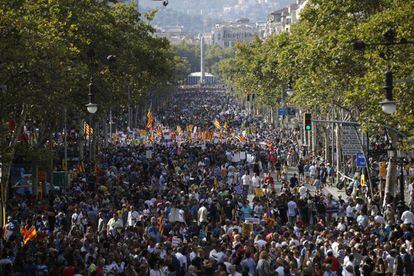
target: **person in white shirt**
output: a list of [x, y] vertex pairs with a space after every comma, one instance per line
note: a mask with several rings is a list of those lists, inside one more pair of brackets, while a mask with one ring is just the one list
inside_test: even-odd
[[180, 266], [182, 267], [184, 271], [187, 271], [187, 260], [186, 256], [184, 256], [181, 252], [182, 250], [179, 246], [176, 251], [177, 251], [175, 255], [175, 256], [178, 260], [180, 262]]
[[71, 218], [72, 226], [75, 225], [80, 226], [83, 216], [82, 212], [81, 212], [76, 208], [75, 207], [75, 212], [73, 213]]
[[226, 256], [224, 252], [225, 251], [225, 247], [223, 248], [219, 246], [218, 245], [217, 250], [215, 247], [209, 254], [209, 258], [217, 262], [218, 263], [224, 263], [225, 259], [225, 255]]
[[255, 189], [260, 188], [260, 177], [256, 175], [258, 174], [254, 173], [251, 181], [252, 183], [252, 187]]
[[245, 192], [246, 190], [246, 193], [249, 189], [251, 180], [249, 175], [247, 171], [246, 170], [244, 174], [241, 178], [242, 185], [244, 189]]
[[123, 227], [123, 223], [121, 218], [119, 218], [118, 214], [115, 212], [112, 218], [108, 221], [107, 226], [107, 230], [108, 234], [116, 235], [117, 231], [120, 231]]
[[138, 222], [140, 217], [139, 213], [135, 210], [134, 206], [131, 205], [129, 208], [129, 210], [127, 218], [127, 226], [130, 227], [135, 227], [137, 223]]
[[315, 163], [313, 163], [309, 168], [309, 172], [310, 176], [314, 179], [316, 179], [317, 175], [317, 169]]
[[206, 207], [206, 203], [203, 203], [201, 207], [199, 209], [197, 213], [198, 223], [200, 225], [204, 223], [208, 223], [208, 211]]
[[351, 276], [355, 275], [354, 272], [354, 266], [353, 262], [354, 258], [352, 254], [349, 256], [347, 256], [345, 257], [342, 272], [342, 276]]
[[287, 206], [288, 208], [287, 213], [289, 224], [293, 225], [295, 222], [298, 211], [297, 209], [297, 205], [295, 201], [292, 200], [288, 202]]
[[346, 229], [346, 225], [343, 218], [340, 218], [340, 219], [337, 225], [336, 229], [342, 232], [344, 232]]
[[383, 224], [386, 225], [387, 223], [385, 219], [382, 215], [377, 215], [374, 217], [374, 221], [379, 224]]
[[414, 220], [414, 216], [413, 212], [409, 211], [411, 210], [407, 210], [403, 212], [401, 216], [401, 220], [402, 220], [404, 224], [413, 224]]
[[308, 198], [307, 197], [307, 193], [308, 191], [307, 187], [306, 187], [303, 185], [301, 185], [299, 189], [299, 193], [301, 198], [304, 199]]
[[354, 222], [355, 216], [355, 210], [352, 203], [351, 203], [347, 206], [346, 211], [346, 215], [348, 224], [352, 224], [353, 220]]

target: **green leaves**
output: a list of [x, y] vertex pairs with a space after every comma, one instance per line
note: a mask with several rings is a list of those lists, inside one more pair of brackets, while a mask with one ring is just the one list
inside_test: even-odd
[[[141, 20], [140, 14], [131, 6], [118, 3], [114, 4], [107, 1], [83, 0], [54, 0], [42, 1], [16, 0], [10, 1], [0, 0], [0, 87], [7, 86], [6, 90], [0, 92], [0, 155], [7, 156], [12, 160], [18, 136], [8, 130], [5, 123], [12, 118], [16, 123], [18, 132], [24, 125], [31, 131], [39, 129], [38, 143], [27, 150], [42, 149], [52, 133], [61, 130], [64, 108], [68, 111], [68, 123], [70, 127], [79, 126], [79, 120], [87, 118], [85, 105], [88, 101], [88, 84], [92, 74], [97, 87], [96, 98], [99, 109], [95, 115], [96, 121], [106, 117], [110, 107], [117, 107], [129, 104], [137, 104], [147, 97], [148, 91], [173, 84], [182, 79], [185, 64], [181, 61], [166, 40], [154, 37], [154, 30], [149, 21], [153, 15], [148, 15], [146, 20]], [[107, 61], [107, 55], [116, 55], [116, 63]], [[92, 58], [88, 57], [88, 52], [92, 49], [95, 54]], [[132, 97], [127, 97], [128, 91]]]
[[[391, 27], [397, 31], [397, 39], [405, 38], [414, 42], [414, 30], [411, 25], [414, 20], [414, 5], [412, 1], [394, 0], [311, 0], [300, 15], [300, 22], [291, 28], [291, 33], [283, 33], [272, 36], [262, 43], [254, 42], [248, 45], [237, 45], [235, 58], [221, 63], [220, 71], [226, 81], [242, 93], [251, 93], [256, 90], [265, 103], [267, 99], [279, 99], [281, 88], [292, 82], [295, 94], [287, 100], [293, 104], [305, 110], [311, 110], [334, 116], [341, 116], [345, 113], [354, 120], [358, 120], [368, 127], [380, 124], [387, 124], [414, 135], [414, 86], [410, 83], [395, 83], [394, 96], [398, 104], [396, 113], [390, 116], [382, 113], [379, 102], [384, 99], [383, 88], [384, 79], [383, 74], [387, 69], [387, 61], [381, 58], [381, 52], [387, 49], [383, 47], [367, 49], [363, 52], [356, 51], [352, 48], [354, 39], [361, 39], [369, 43], [383, 42], [383, 34]], [[414, 45], [391, 46], [392, 56], [390, 65], [396, 79], [414, 79]]]

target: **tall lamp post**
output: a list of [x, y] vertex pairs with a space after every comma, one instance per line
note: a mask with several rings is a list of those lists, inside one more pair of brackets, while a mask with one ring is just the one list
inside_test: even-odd
[[[363, 51], [369, 47], [376, 49], [381, 46], [386, 48], [386, 51], [382, 51], [380, 54], [380, 57], [387, 61], [391, 60], [393, 55], [389, 48], [393, 46], [404, 45], [410, 45], [414, 44], [414, 42], [411, 42], [404, 38], [398, 40], [396, 34], [395, 30], [391, 28], [383, 34], [383, 42], [373, 43], [367, 43], [362, 40], [356, 40], [353, 46], [355, 50]], [[383, 112], [390, 114], [394, 113], [396, 110], [396, 101], [393, 100], [393, 86], [394, 82], [393, 73], [390, 69], [390, 65], [388, 63], [387, 70], [384, 75], [385, 79], [384, 92], [385, 90], [385, 99], [380, 102]]]
[[91, 75], [90, 80], [88, 87], [89, 92], [88, 94], [89, 102], [86, 106], [87, 110], [89, 113], [89, 125], [92, 130], [92, 132], [89, 136], [89, 161], [93, 161], [93, 156], [92, 143], [91, 138], [94, 137], [95, 131], [93, 128], [92, 120], [92, 116], [96, 113], [98, 109], [98, 105], [96, 103], [95, 98], [96, 86], [95, 86], [93, 77]]
[[[98, 110], [98, 106], [96, 103], [96, 87], [93, 76], [92, 70], [91, 69], [90, 76], [90, 80], [88, 86], [88, 93], [89, 103], [85, 105], [89, 114], [89, 124], [93, 132], [90, 136], [90, 139], [92, 135], [94, 137], [93, 141], [95, 142], [96, 136], [92, 123], [92, 117]], [[95, 53], [93, 49], [94, 48], [90, 48], [87, 53], [88, 58], [90, 58], [91, 66], [92, 64], [93, 58], [95, 57]], [[116, 58], [118, 58], [114, 55], [108, 55], [106, 58], [107, 62], [112, 64], [116, 62]], [[91, 138], [89, 141], [89, 160], [92, 161], [93, 157]]]
[[[404, 38], [397, 39], [396, 31], [391, 28], [384, 33], [382, 41], [377, 43], [367, 43], [362, 40], [356, 40], [353, 45], [355, 50], [363, 51], [368, 47], [376, 49], [382, 47], [386, 49], [380, 53], [380, 57], [387, 61], [388, 61], [387, 70], [384, 75], [385, 82], [384, 89], [385, 99], [380, 102], [383, 112], [387, 114], [392, 114], [396, 111], [397, 105], [396, 101], [393, 99], [393, 95], [394, 81], [395, 83], [393, 73], [390, 68], [390, 61], [393, 57], [392, 52], [390, 48], [395, 46], [402, 45], [410, 45], [414, 44], [414, 42], [411, 42]], [[393, 195], [395, 191], [394, 187], [396, 187], [391, 185], [396, 179], [391, 179], [391, 175], [393, 175], [394, 168], [396, 160], [396, 151], [393, 146], [392, 141], [388, 150], [389, 164], [389, 168], [388, 173], [390, 174], [389, 178], [387, 175], [386, 190]], [[400, 185], [401, 203], [404, 203], [404, 185], [403, 181], [400, 181]], [[397, 82], [405, 82], [407, 81], [400, 80]]]
[[86, 103], [87, 110], [90, 114], [94, 114], [96, 113], [98, 109], [98, 105], [95, 102], [95, 94], [96, 86], [95, 86], [93, 77], [91, 75], [90, 80], [90, 81], [88, 85], [89, 91], [88, 95], [89, 99], [89, 103], [87, 105]]

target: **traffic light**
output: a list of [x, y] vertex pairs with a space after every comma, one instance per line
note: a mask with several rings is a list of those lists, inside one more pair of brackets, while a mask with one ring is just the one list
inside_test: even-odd
[[305, 113], [304, 116], [304, 125], [305, 131], [311, 131], [312, 129], [312, 114], [310, 113]]

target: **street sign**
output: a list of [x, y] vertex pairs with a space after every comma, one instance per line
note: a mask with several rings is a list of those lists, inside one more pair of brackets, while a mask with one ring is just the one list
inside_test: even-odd
[[356, 166], [359, 167], [363, 168], [366, 167], [366, 161], [365, 156], [363, 152], [358, 152], [356, 155]]
[[295, 116], [296, 114], [296, 110], [292, 107], [288, 107], [287, 110], [287, 114], [290, 116]]
[[[342, 150], [344, 155], [355, 155], [360, 152], [362, 152], [362, 148], [361, 144], [362, 142], [362, 138], [354, 126], [348, 126], [344, 125], [346, 126], [342, 126]], [[361, 137], [361, 141], [360, 143], [360, 139]]]
[[279, 108], [278, 110], [278, 114], [279, 116], [283, 116], [287, 115], [287, 110], [284, 108]]

